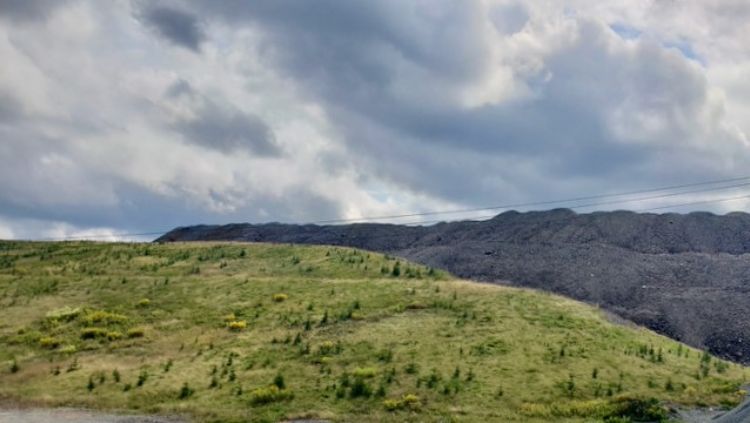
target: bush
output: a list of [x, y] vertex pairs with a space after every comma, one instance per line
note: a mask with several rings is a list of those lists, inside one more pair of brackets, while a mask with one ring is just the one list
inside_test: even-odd
[[141, 328], [132, 328], [128, 330], [127, 334], [128, 338], [139, 338], [144, 336], [145, 334], [145, 329]]
[[59, 349], [59, 352], [62, 353], [67, 354], [71, 354], [77, 352], [77, 349], [75, 345], [67, 345]]
[[40, 347], [47, 349], [55, 349], [59, 347], [61, 342], [57, 339], [52, 337], [43, 337], [39, 339], [39, 343]]
[[192, 396], [194, 392], [194, 390], [190, 388], [187, 382], [185, 382], [181, 388], [179, 392], [178, 398], [182, 400], [182, 399], [186, 399]]
[[371, 378], [375, 376], [377, 372], [378, 371], [374, 368], [369, 367], [365, 368], [358, 368], [354, 370], [353, 375], [354, 376], [360, 378]]
[[138, 307], [146, 307], [150, 305], [150, 301], [148, 298], [144, 298], [140, 300], [139, 300], [137, 304]]
[[87, 312], [83, 320], [86, 325], [91, 326], [95, 324], [101, 324], [106, 325], [123, 323], [127, 321], [127, 317], [123, 315], [112, 313], [102, 310], [94, 310]]
[[667, 418], [667, 410], [661, 406], [658, 400], [654, 398], [642, 398], [618, 397], [613, 402], [617, 410], [608, 417], [626, 417], [636, 421], [661, 421]]
[[377, 356], [378, 360], [386, 363], [390, 363], [393, 359], [393, 353], [392, 349], [382, 349], [376, 353], [376, 358]]
[[81, 311], [80, 308], [73, 308], [66, 306], [61, 308], [51, 311], [46, 314], [47, 319], [55, 320], [70, 321], [77, 318]]
[[399, 399], [387, 399], [383, 401], [383, 405], [387, 411], [395, 411], [404, 409], [415, 410], [415, 411], [420, 408], [421, 404], [419, 397], [413, 394], [405, 394]]
[[123, 336], [124, 335], [120, 332], [116, 331], [111, 331], [107, 333], [106, 336], [109, 341], [114, 341], [122, 338]]
[[284, 293], [278, 293], [273, 295], [273, 301], [276, 302], [282, 302], [288, 299], [288, 295]]
[[293, 394], [291, 391], [279, 389], [276, 385], [269, 385], [271, 386], [254, 389], [250, 394], [250, 405], [262, 405], [280, 401], [289, 400], [293, 398]]
[[328, 355], [334, 352], [335, 348], [335, 344], [331, 341], [325, 341], [319, 346], [318, 351], [320, 355]]
[[247, 326], [247, 322], [243, 320], [239, 321], [233, 321], [228, 323], [227, 326], [230, 330], [235, 331], [239, 331], [244, 330]]
[[233, 313], [231, 313], [224, 316], [223, 319], [225, 322], [229, 323], [237, 320], [236, 315]]
[[101, 328], [92, 328], [85, 328], [81, 330], [81, 339], [91, 339], [102, 338], [106, 337], [107, 333], [106, 329]]
[[400, 262], [396, 262], [393, 267], [391, 274], [394, 277], [399, 277], [401, 273], [400, 264]]
[[351, 387], [350, 392], [350, 397], [353, 398], [360, 398], [358, 397], [369, 398], [372, 394], [372, 390], [370, 386], [365, 382], [363, 378], [358, 377], [354, 381]]
[[139, 375], [137, 381], [136, 386], [139, 387], [143, 386], [147, 380], [148, 378], [148, 373], [146, 370], [142, 370]]
[[273, 385], [280, 389], [284, 389], [285, 387], [285, 382], [282, 374], [278, 373], [275, 377], [273, 381]]
[[428, 305], [424, 304], [425, 303], [417, 302], [416, 301], [406, 305], [406, 309], [409, 310], [419, 310], [428, 308]]

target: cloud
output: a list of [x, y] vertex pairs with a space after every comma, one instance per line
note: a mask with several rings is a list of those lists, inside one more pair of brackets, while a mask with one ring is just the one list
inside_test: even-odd
[[66, 0], [0, 0], [0, 18], [4, 17], [14, 20], [26, 22], [31, 21], [41, 20], [47, 17], [57, 8], [65, 6]]
[[184, 79], [176, 82], [166, 90], [165, 96], [168, 101], [183, 102], [189, 110], [188, 116], [178, 116], [171, 125], [173, 129], [183, 135], [188, 142], [229, 153], [245, 150], [260, 156], [277, 156], [281, 154], [281, 149], [276, 143], [273, 132], [266, 122], [256, 115], [244, 112], [230, 104], [220, 104], [194, 91], [192, 87]]
[[186, 48], [195, 52], [199, 52], [201, 44], [206, 39], [206, 35], [197, 17], [193, 14], [186, 11], [166, 6], [152, 5], [143, 8], [140, 12], [140, 17], [145, 24], [166, 40], [176, 45]]
[[0, 91], [0, 124], [16, 122], [21, 119], [21, 104], [14, 98], [9, 95], [4, 94]]
[[[473, 161], [510, 166], [541, 163], [537, 171], [557, 180], [596, 178], [616, 182], [635, 167], [655, 181], [664, 176], [663, 159], [668, 155], [687, 158], [708, 174], [714, 171], [703, 163], [708, 156], [720, 161], [721, 153], [704, 143], [706, 139], [723, 139], [726, 149], [736, 151], [740, 141], [721, 128], [723, 117], [720, 105], [711, 103], [708, 84], [702, 70], [667, 47], [650, 40], [628, 40], [617, 36], [606, 22], [586, 16], [551, 16], [513, 4], [487, 11], [477, 4], [462, 4], [460, 8], [441, 3], [431, 15], [402, 3], [382, 2], [375, 6], [355, 7], [333, 2], [310, 4], [282, 2], [242, 4], [201, 3], [205, 13], [214, 13], [234, 25], [244, 24], [261, 30], [268, 48], [267, 58], [316, 101], [325, 105], [347, 144], [364, 167], [411, 190], [453, 200], [480, 202], [497, 192], [498, 186], [525, 184], [510, 171], [487, 174], [486, 168], [465, 165]], [[511, 75], [497, 97], [467, 105], [464, 94], [475, 86], [491, 91], [492, 75], [507, 72]], [[679, 179], [696, 170], [679, 167], [670, 170]], [[436, 148], [445, 156], [434, 157]]]
[[[388, 0], [368, 3], [323, 0], [314, 3], [282, 0], [245, 2], [176, 0], [114, 2], [105, 6], [93, 0], [17, 2], [0, 1], [0, 140], [0, 214], [3, 227], [16, 237], [42, 236], [62, 227], [68, 233], [165, 230], [177, 225], [242, 221], [304, 221], [553, 199], [736, 176], [746, 174], [750, 104], [746, 77], [750, 55], [742, 35], [747, 29], [745, 4], [737, 0], [721, 1], [733, 12], [699, 1], [687, 0], [678, 8], [666, 2], [560, 2]], [[719, 212], [738, 204], [706, 205]]]

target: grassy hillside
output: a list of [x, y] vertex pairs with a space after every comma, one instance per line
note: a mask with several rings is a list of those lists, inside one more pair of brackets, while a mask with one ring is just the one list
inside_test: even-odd
[[0, 397], [51, 406], [64, 405], [183, 414], [200, 421], [265, 421], [309, 417], [343, 421], [629, 421], [616, 416], [658, 416], [662, 409], [648, 400], [690, 405], [734, 405], [741, 397], [746, 368], [719, 360], [645, 330], [612, 324], [595, 308], [549, 294], [455, 280], [446, 274], [380, 255], [345, 248], [242, 244], [124, 244], [3, 242], [0, 251]]

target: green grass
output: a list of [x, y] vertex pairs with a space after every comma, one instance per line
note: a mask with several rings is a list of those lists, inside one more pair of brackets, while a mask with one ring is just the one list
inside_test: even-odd
[[747, 376], [745, 368], [709, 356], [646, 330], [611, 324], [599, 309], [557, 296], [527, 290], [459, 281], [447, 274], [382, 255], [344, 248], [251, 244], [129, 244], [1, 242], [0, 257], [0, 398], [46, 406], [75, 406], [185, 415], [197, 421], [275, 421], [294, 418], [320, 418], [335, 421], [460, 421], [574, 422], [612, 420], [617, 415], [660, 414], [664, 404], [732, 406], [743, 397], [739, 388]]

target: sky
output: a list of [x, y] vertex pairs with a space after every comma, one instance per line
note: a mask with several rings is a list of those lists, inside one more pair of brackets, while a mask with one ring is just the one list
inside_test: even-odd
[[[0, 0], [0, 238], [55, 239], [90, 236], [110, 241], [197, 223], [262, 222], [307, 222], [530, 202], [750, 176], [750, 3], [746, 0], [481, 1], [403, 0], [356, 1], [231, 0]], [[651, 208], [748, 194], [740, 188], [581, 209]], [[748, 198], [665, 210], [682, 212], [748, 210]], [[474, 212], [433, 217], [443, 219], [476, 217]]]

